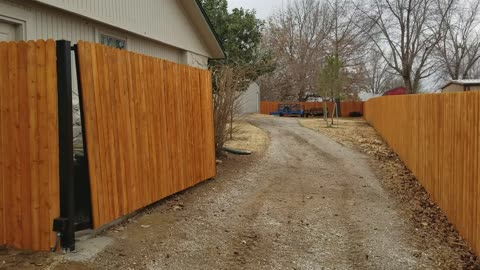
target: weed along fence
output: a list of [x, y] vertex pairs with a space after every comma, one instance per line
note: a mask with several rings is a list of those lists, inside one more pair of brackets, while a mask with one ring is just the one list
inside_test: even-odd
[[[357, 113], [363, 114], [363, 102], [340, 102], [340, 117], [349, 117], [350, 113], [355, 112], [359, 112]], [[278, 105], [284, 102], [270, 101], [260, 101], [260, 114], [269, 114], [274, 112], [278, 110]], [[323, 102], [285, 102], [288, 103], [293, 103], [302, 105], [305, 110], [316, 109], [323, 108]], [[327, 102], [327, 106], [330, 117], [331, 112], [333, 112], [334, 105], [335, 104], [331, 102]]]
[[172, 63], [158, 59], [90, 43], [80, 42], [78, 48], [83, 105], [86, 128], [86, 137], [90, 174], [94, 227], [97, 228], [120, 217], [214, 176], [216, 171], [214, 147], [212, 93], [210, 72]]
[[[59, 243], [63, 249], [75, 250], [74, 231], [99, 228], [112, 221], [212, 177], [216, 175], [213, 127], [213, 110], [211, 76], [208, 71], [173, 63], [96, 44], [80, 42], [72, 48], [69, 41], [0, 42], [0, 245], [23, 249], [46, 251]], [[80, 178], [74, 169], [72, 107], [72, 61], [76, 62], [84, 140], [83, 149], [88, 166], [83, 173], [86, 177]], [[75, 60], [71, 55], [72, 49], [75, 53]]]
[[479, 255], [480, 249], [480, 188], [479, 182], [480, 172], [480, 131], [479, 127], [480, 119], [480, 92], [468, 92], [441, 94], [394, 96], [371, 99], [365, 103], [365, 118], [381, 135], [418, 179], [446, 215], [451, 223], [455, 225], [460, 233]]

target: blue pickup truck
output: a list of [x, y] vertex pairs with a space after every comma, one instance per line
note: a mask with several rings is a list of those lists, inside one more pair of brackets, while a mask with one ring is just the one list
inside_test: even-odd
[[277, 111], [270, 113], [270, 115], [277, 115], [281, 117], [286, 116], [296, 116], [303, 117], [305, 116], [305, 112], [304, 108], [301, 104], [295, 103], [279, 103]]

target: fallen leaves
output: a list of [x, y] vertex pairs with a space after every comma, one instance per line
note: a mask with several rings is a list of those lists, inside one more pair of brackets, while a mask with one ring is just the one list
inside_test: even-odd
[[[428, 194], [414, 176], [397, 156], [368, 123], [361, 119], [340, 119], [338, 125], [332, 128], [325, 128], [323, 121], [307, 120], [301, 120], [300, 123], [306, 127], [318, 131], [342, 144], [358, 150], [371, 157], [371, 163], [383, 180], [382, 185], [398, 203], [398, 207], [409, 217], [417, 232], [413, 237], [417, 239], [418, 244], [423, 251], [429, 251], [430, 243], [440, 241], [449, 247], [443, 251], [443, 258], [438, 263], [442, 269], [456, 268], [467, 269], [480, 269], [480, 263], [469, 247], [450, 223], [436, 204], [432, 202]], [[457, 265], [460, 260], [461, 265]]]

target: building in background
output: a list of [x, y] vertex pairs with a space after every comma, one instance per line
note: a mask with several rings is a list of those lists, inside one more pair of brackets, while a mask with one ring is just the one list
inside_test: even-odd
[[[196, 0], [117, 0], [113, 1], [99, 0], [0, 0], [0, 41], [11, 41], [49, 39], [71, 41], [73, 45], [80, 40], [99, 43], [163, 59], [177, 63], [207, 69], [209, 59], [225, 58], [223, 49], [200, 3]], [[75, 72], [73, 72], [73, 84], [74, 136], [77, 141], [81, 139], [81, 132], [77, 81]], [[72, 70], [75, 70], [75, 63], [72, 63]]]
[[238, 113], [240, 114], [259, 113], [260, 111], [260, 87], [258, 83], [254, 82], [248, 87], [246, 91], [241, 94], [237, 102]]
[[442, 93], [454, 92], [475, 91], [479, 91], [480, 89], [480, 79], [476, 79], [474, 80], [455, 80], [449, 81], [446, 85], [442, 87]]
[[209, 58], [223, 58], [224, 54], [221, 46], [199, 2], [195, 0], [142, 0], [138, 1], [126, 0], [105, 1], [99, 0], [0, 0], [0, 41], [24, 40], [51, 39], [59, 40], [64, 39], [75, 43], [79, 40], [101, 43], [118, 48], [164, 59], [174, 62], [202, 68], [207, 68]]
[[398, 88], [391, 89], [387, 91], [383, 94], [383, 96], [400, 95], [406, 95], [407, 93], [407, 89], [404, 87], [396, 87]]

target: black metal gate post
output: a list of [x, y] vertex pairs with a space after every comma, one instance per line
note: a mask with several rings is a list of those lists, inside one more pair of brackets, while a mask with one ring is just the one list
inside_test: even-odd
[[74, 214], [75, 210], [74, 185], [73, 142], [72, 84], [72, 69], [71, 48], [70, 41], [61, 40], [56, 42], [57, 68], [58, 106], [58, 125], [59, 147], [59, 166], [60, 188], [60, 218], [54, 221], [54, 230], [61, 234], [61, 246], [64, 251], [75, 251], [75, 233]]

